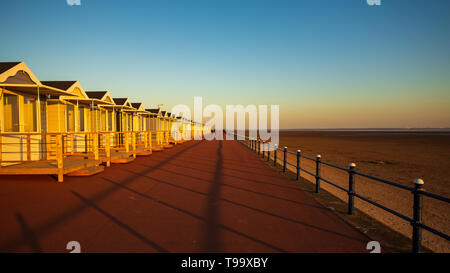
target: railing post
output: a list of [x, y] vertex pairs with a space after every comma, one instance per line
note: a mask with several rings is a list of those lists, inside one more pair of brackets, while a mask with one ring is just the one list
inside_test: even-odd
[[152, 133], [150, 130], [148, 134], [149, 149], [151, 152], [152, 150]]
[[316, 157], [316, 174], [315, 178], [316, 182], [316, 187], [315, 192], [318, 193], [319, 193], [320, 189], [320, 168], [321, 156], [319, 153]]
[[144, 134], [144, 150], [148, 150], [148, 132], [145, 131]]
[[88, 153], [89, 151], [89, 143], [88, 134], [85, 134], [85, 138], [84, 136], [85, 142], [85, 153]]
[[133, 158], [136, 158], [136, 132], [132, 131], [134, 132], [131, 132], [132, 140], [132, 150]]
[[285, 145], [283, 152], [284, 156], [283, 163], [283, 172], [286, 172], [287, 164], [287, 148]]
[[261, 150], [261, 145], [259, 144], [261, 144], [259, 140], [258, 140], [257, 144], [258, 148], [257, 147], [258, 151], [257, 153], [259, 157]]
[[93, 148], [94, 156], [94, 160], [99, 160], [99, 137], [98, 133], [94, 133], [93, 136]]
[[63, 148], [62, 134], [57, 134], [56, 139], [56, 152], [57, 164], [57, 168], [58, 182], [63, 182], [63, 176], [64, 172], [63, 163]]
[[270, 145], [268, 142], [267, 147], [267, 161], [270, 161]]
[[265, 156], [265, 144], [266, 143], [262, 142], [262, 157], [264, 160]]
[[300, 176], [300, 162], [301, 154], [301, 150], [297, 150], [297, 157], [296, 172], [297, 170], [296, 175], [296, 180], [299, 180]]
[[277, 165], [277, 151], [278, 147], [276, 143], [274, 146], [274, 167], [278, 166]]
[[420, 253], [421, 250], [422, 234], [421, 226], [422, 222], [422, 196], [421, 194], [423, 190], [424, 181], [420, 178], [416, 178], [414, 182], [415, 186], [413, 192], [414, 203], [413, 204], [413, 219], [412, 223], [413, 230], [412, 239], [413, 243], [412, 252], [415, 253]]
[[46, 156], [46, 160], [49, 160], [51, 156], [51, 138], [49, 134], [45, 134], [45, 140]]
[[1, 162], [2, 164], [2, 138], [3, 138], [1, 134], [0, 135], [0, 169], [2, 167]]
[[129, 139], [128, 132], [126, 132], [123, 134], [125, 146], [125, 150], [128, 155], [129, 151]]
[[71, 154], [73, 155], [75, 152], [75, 135], [73, 132], [71, 135]]
[[111, 156], [110, 147], [111, 141], [110, 137], [111, 137], [110, 133], [106, 133], [105, 145], [106, 155], [107, 162], [106, 163], [107, 167], [109, 167], [111, 163]]
[[355, 163], [350, 163], [348, 172], [349, 174], [349, 178], [348, 197], [348, 213], [349, 215], [353, 215], [354, 213], [354, 196], [355, 192], [354, 185], [354, 173], [356, 165]]
[[29, 133], [26, 137], [27, 153], [27, 161], [31, 161], [31, 136]]
[[66, 154], [67, 152], [68, 146], [68, 142], [67, 144], [68, 140], [68, 135], [67, 133], [64, 137], [63, 135], [63, 153]]

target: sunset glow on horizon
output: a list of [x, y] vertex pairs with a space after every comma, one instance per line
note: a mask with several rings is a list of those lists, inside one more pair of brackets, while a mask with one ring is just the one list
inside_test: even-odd
[[205, 104], [229, 104], [280, 105], [280, 129], [311, 128], [450, 128], [450, 2], [445, 0], [382, 1], [381, 6], [369, 6], [365, 0], [336, 1], [330, 0], [292, 1], [203, 1], [96, 1], [82, 0], [80, 6], [68, 6], [65, 0], [44, 1], [5, 0], [1, 6], [4, 27], [0, 53], [1, 61], [24, 61], [40, 80], [78, 80], [85, 90], [108, 90], [115, 96], [143, 102], [148, 109], [163, 103], [167, 110], [178, 104], [193, 105], [194, 96], [202, 96]]

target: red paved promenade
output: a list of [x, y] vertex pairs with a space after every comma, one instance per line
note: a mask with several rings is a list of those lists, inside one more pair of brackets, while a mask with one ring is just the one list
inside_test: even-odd
[[0, 251], [43, 252], [68, 252], [65, 248], [68, 241], [80, 241], [82, 252], [367, 252], [365, 247], [369, 239], [326, 209], [268, 166], [236, 141], [191, 141], [147, 157], [137, 158], [133, 163], [113, 165], [100, 174], [90, 177], [65, 177], [64, 183], [58, 183], [50, 176], [0, 176]]

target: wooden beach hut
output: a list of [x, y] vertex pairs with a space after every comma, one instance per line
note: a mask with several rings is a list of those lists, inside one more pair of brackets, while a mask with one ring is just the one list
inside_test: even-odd
[[170, 120], [169, 113], [166, 111], [161, 111], [160, 121], [161, 121], [162, 140], [162, 144], [163, 148], [171, 148], [174, 146], [169, 143], [170, 127]]
[[145, 110], [149, 113], [149, 117], [147, 121], [147, 125], [149, 129], [153, 132], [152, 137], [152, 151], [162, 151], [163, 149], [163, 133], [161, 117], [162, 117], [162, 112], [159, 108], [156, 108], [152, 109], [147, 109]]
[[39, 81], [23, 61], [13, 63], [0, 63], [0, 88], [1, 96], [0, 113], [2, 117], [0, 121], [0, 174], [53, 174], [58, 175], [58, 181], [63, 181], [63, 175], [86, 169], [96, 169], [100, 161], [94, 159], [68, 160], [63, 159], [68, 148], [64, 144], [64, 138], [68, 130], [75, 130], [76, 115], [72, 108], [66, 106], [71, 104], [66, 102], [63, 98], [75, 97], [79, 95], [74, 88], [70, 89], [75, 82], [54, 85]]
[[133, 113], [135, 109], [136, 108], [133, 108], [131, 103], [129, 99], [127, 98], [113, 98], [114, 101], [116, 105], [115, 108], [117, 109], [116, 124], [116, 130], [119, 132], [124, 132], [133, 131]]
[[0, 157], [1, 165], [9, 165], [16, 162], [46, 159], [47, 155], [43, 146], [43, 137], [42, 133], [48, 132], [48, 125], [52, 123], [47, 121], [47, 101], [53, 97], [57, 97], [70, 94], [62, 90], [45, 86], [40, 82], [29, 68], [22, 62], [8, 62], [4, 63], [0, 63], [0, 94], [1, 98], [0, 111], [0, 132], [2, 135], [0, 138]]
[[143, 103], [137, 102], [139, 103], [131, 103], [133, 110], [125, 110], [131, 112], [133, 119], [133, 126], [132, 139], [135, 143], [136, 155], [140, 156], [144, 156], [152, 154], [152, 133], [147, 127], [147, 121], [149, 118], [150, 113], [145, 110]]

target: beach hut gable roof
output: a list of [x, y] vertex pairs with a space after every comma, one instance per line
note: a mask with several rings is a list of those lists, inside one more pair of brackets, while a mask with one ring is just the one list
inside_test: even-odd
[[154, 116], [158, 116], [160, 112], [160, 109], [144, 109], [148, 112], [149, 112]]
[[43, 85], [59, 89], [64, 91], [77, 97], [87, 99], [89, 98], [81, 85], [78, 81], [42, 81]]
[[160, 109], [144, 109], [147, 111], [152, 113], [157, 114], [160, 112]]
[[113, 99], [115, 103], [116, 104], [121, 106], [125, 106], [132, 107], [132, 106], [128, 98], [113, 98]]
[[86, 94], [87, 94], [89, 98], [94, 99], [101, 100], [110, 103], [114, 104], [115, 103], [109, 91], [87, 91]]
[[24, 62], [0, 62], [0, 83], [9, 84], [14, 84], [41, 85], [40, 81], [37, 78], [27, 66]]
[[135, 108], [140, 111], [146, 111], [143, 105], [143, 103], [132, 103], [132, 107]]

